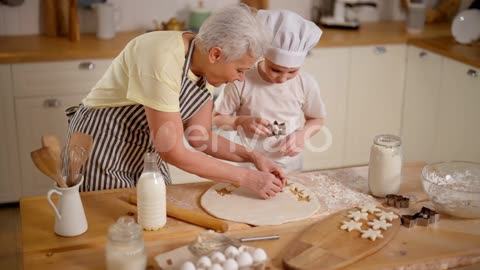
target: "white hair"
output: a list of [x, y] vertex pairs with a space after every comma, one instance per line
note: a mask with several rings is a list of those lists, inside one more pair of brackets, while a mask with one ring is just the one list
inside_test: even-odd
[[203, 52], [208, 52], [211, 48], [216, 47], [222, 48], [225, 61], [233, 61], [238, 59], [247, 53], [252, 57], [257, 58], [261, 57], [271, 42], [271, 33], [265, 30], [262, 24], [258, 22], [252, 9], [245, 4], [227, 6], [216, 11], [208, 17], [202, 25], [196, 38], [196, 43]]

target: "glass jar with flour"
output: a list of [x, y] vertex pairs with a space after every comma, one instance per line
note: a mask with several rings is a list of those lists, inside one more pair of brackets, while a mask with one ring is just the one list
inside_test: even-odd
[[377, 135], [374, 139], [371, 149], [368, 173], [368, 183], [371, 194], [377, 197], [384, 197], [389, 194], [394, 194], [399, 192], [401, 181], [402, 159], [401, 141], [400, 137], [393, 135]]
[[133, 217], [125, 216], [119, 218], [117, 222], [111, 225], [108, 232], [108, 241], [106, 247], [106, 270], [145, 270], [147, 263], [147, 257], [145, 251], [142, 227], [136, 223]]

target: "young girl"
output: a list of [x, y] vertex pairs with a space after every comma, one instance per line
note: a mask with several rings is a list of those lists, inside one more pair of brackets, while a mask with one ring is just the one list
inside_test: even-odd
[[237, 81], [227, 84], [215, 103], [213, 122], [220, 129], [237, 131], [237, 141], [249, 148], [260, 152], [271, 158], [285, 169], [286, 173], [301, 171], [303, 162], [300, 154], [304, 147], [305, 140], [317, 133], [321, 127], [326, 113], [318, 85], [313, 77], [307, 73], [300, 70], [308, 51], [314, 47], [320, 38], [322, 31], [313, 23], [290, 11], [282, 10], [259, 10], [256, 16], [273, 35], [272, 45], [267, 49], [264, 59], [246, 73], [244, 81]]

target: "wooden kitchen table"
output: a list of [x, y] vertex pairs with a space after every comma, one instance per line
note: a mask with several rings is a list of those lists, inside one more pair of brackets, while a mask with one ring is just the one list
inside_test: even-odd
[[[130, 190], [124, 189], [82, 193], [82, 198], [89, 226], [88, 232], [80, 236], [69, 238], [54, 235], [54, 214], [45, 197], [24, 198], [20, 201], [24, 269], [104, 269], [104, 252], [108, 228], [121, 215], [136, 215], [136, 207], [126, 201]], [[417, 227], [409, 229], [401, 227], [396, 237], [378, 252], [351, 265], [348, 269], [442, 269], [480, 263], [480, 220], [459, 219], [442, 215], [441, 220], [433, 227]], [[230, 222], [228, 234], [236, 237], [275, 234], [282, 236], [279, 240], [255, 242], [253, 245], [264, 248], [271, 257], [269, 269], [281, 269], [282, 254], [288, 246], [304, 228], [329, 214], [325, 213], [311, 219], [274, 226], [252, 227], [245, 224]], [[144, 236], [150, 265], [153, 269], [157, 268], [153, 260], [153, 256], [192, 242], [197, 234], [205, 229], [169, 217], [166, 226], [159, 231], [145, 232]], [[424, 163], [411, 163], [404, 166], [402, 181], [401, 194], [414, 198], [411, 207], [405, 211], [415, 212], [424, 205], [430, 206], [427, 198], [422, 189], [420, 173]], [[171, 185], [167, 187], [168, 202], [188, 209], [205, 213], [199, 206], [200, 195], [211, 186], [212, 182], [177, 185]], [[298, 177], [310, 177], [314, 175], [327, 175], [335, 179], [350, 180], [366, 184], [368, 167], [364, 166], [299, 174]]]

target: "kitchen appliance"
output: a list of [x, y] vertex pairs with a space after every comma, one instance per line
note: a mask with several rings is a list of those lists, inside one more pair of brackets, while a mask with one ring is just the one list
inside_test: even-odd
[[376, 8], [378, 3], [372, 1], [352, 0], [336, 0], [334, 5], [334, 9], [333, 16], [323, 17], [320, 20], [320, 24], [325, 27], [345, 29], [358, 29], [360, 25], [355, 13], [354, 8], [362, 6], [368, 6]]

